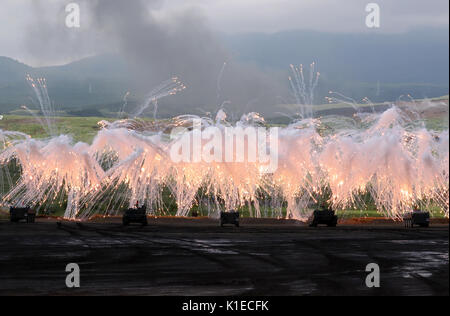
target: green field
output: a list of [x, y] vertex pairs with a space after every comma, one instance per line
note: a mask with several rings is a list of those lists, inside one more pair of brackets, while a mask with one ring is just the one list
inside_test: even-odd
[[[54, 121], [58, 134], [67, 134], [72, 136], [75, 141], [91, 142], [93, 138], [97, 133], [99, 129], [98, 122], [107, 118], [93, 117], [60, 117], [54, 119]], [[32, 116], [22, 115], [5, 115], [1, 121], [0, 119], [0, 129], [12, 131], [17, 131], [25, 133], [35, 138], [45, 138], [50, 136], [46, 130], [38, 120]]]
[[[61, 117], [53, 119], [54, 121], [58, 135], [62, 134], [71, 135], [75, 142], [81, 141], [84, 142], [91, 143], [93, 139], [99, 130], [98, 121], [105, 120], [113, 121], [117, 118], [91, 117]], [[22, 132], [34, 138], [46, 138], [51, 136], [43, 125], [34, 117], [25, 115], [5, 115], [1, 121], [0, 119], [0, 129], [5, 130]], [[438, 131], [448, 129], [448, 119], [442, 118], [429, 118], [425, 120], [427, 128]], [[323, 125], [324, 126], [334, 130], [335, 125], [339, 128], [339, 124], [333, 124], [328, 120], [324, 120]], [[276, 126], [283, 126], [283, 124], [270, 124]], [[345, 120], [350, 120], [350, 118], [342, 118]]]
[[[56, 113], [57, 117], [51, 119], [56, 127], [57, 134], [64, 134], [71, 135], [76, 142], [81, 141], [90, 143], [100, 128], [97, 123], [102, 120], [112, 121], [117, 120], [118, 113], [110, 113], [110, 117], [93, 117], [69, 116], [66, 112], [62, 111]], [[25, 133], [34, 138], [45, 138], [50, 136], [46, 130], [38, 120], [43, 120], [42, 116], [37, 118], [31, 115], [29, 111], [20, 109], [6, 113], [0, 121], [0, 129], [12, 131], [17, 131]], [[414, 107], [422, 102], [429, 101], [438, 106], [429, 107], [433, 110], [429, 113], [420, 113], [428, 129], [439, 131], [449, 128], [448, 112], [448, 95], [428, 100], [417, 100], [410, 105]], [[323, 126], [331, 131], [337, 129], [342, 124], [351, 126], [353, 121], [351, 117], [347, 116], [327, 115], [322, 118]], [[314, 111], [335, 110], [353, 108], [369, 107], [365, 104], [334, 103], [330, 104], [313, 105]], [[282, 113], [283, 109], [288, 112], [296, 109], [299, 105], [286, 104], [277, 106]], [[268, 122], [271, 125], [283, 126], [287, 123], [276, 124], [269, 119]], [[380, 103], [372, 105], [376, 107], [390, 103]], [[148, 118], [141, 118], [144, 120], [151, 120]], [[436, 113], [433, 109], [439, 109]], [[33, 114], [38, 115], [37, 110]]]

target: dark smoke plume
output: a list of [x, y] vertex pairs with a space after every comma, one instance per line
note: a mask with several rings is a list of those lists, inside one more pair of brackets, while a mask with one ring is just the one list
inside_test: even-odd
[[[89, 28], [80, 31], [77, 39], [82, 39], [82, 45], [73, 47], [75, 52], [77, 48], [84, 52], [97, 51], [118, 53], [124, 57], [135, 79], [134, 88], [142, 94], [158, 83], [175, 75], [188, 87], [182, 93], [161, 101], [168, 105], [175, 106], [179, 113], [190, 113], [199, 108], [212, 112], [225, 102], [229, 111], [239, 115], [247, 111], [266, 111], [275, 103], [279, 95], [286, 96], [286, 84], [278, 75], [263, 72], [256, 67], [234, 61], [231, 54], [219, 41], [214, 33], [208, 28], [206, 19], [198, 9], [193, 8], [168, 14], [163, 18], [155, 15], [161, 2], [156, 0], [136, 0], [130, 1], [114, 0], [81, 1], [82, 8], [89, 11]], [[52, 29], [50, 24], [40, 23], [43, 29], [41, 33], [52, 34], [50, 40], [65, 38], [67, 30]], [[33, 50], [41, 48], [37, 41], [33, 41]], [[59, 47], [54, 47], [54, 53], [58, 52]], [[47, 46], [49, 41], [42, 41]], [[67, 44], [64, 49], [71, 48]]]

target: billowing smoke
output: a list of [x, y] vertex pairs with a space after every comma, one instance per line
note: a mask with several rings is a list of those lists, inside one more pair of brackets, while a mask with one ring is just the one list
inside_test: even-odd
[[191, 112], [195, 110], [214, 111], [222, 104], [226, 104], [227, 110], [236, 115], [253, 110], [264, 110], [275, 104], [278, 96], [286, 96], [287, 87], [286, 80], [272, 73], [266, 73], [253, 66], [235, 62], [231, 53], [221, 44], [216, 35], [208, 27], [206, 19], [197, 7], [167, 12], [160, 10], [161, 1], [151, 0], [122, 1], [118, 0], [97, 0], [80, 2], [83, 12], [89, 12], [85, 19], [89, 24], [88, 28], [82, 28], [72, 41], [66, 37], [68, 30], [63, 28], [53, 28], [42, 20], [36, 25], [44, 31], [38, 32], [35, 23], [33, 34], [39, 33], [41, 39], [51, 33], [50, 40], [32, 41], [34, 51], [48, 47], [56, 39], [71, 43], [60, 49], [73, 48], [74, 52], [80, 51], [91, 54], [95, 51], [119, 53], [126, 61], [135, 80], [131, 88], [141, 95], [162, 81], [176, 75], [188, 87], [181, 94], [162, 101], [167, 105], [174, 107], [181, 113]]

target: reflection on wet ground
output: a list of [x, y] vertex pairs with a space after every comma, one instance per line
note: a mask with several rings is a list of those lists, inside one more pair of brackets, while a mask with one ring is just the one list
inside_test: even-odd
[[[0, 294], [40, 294], [45, 295], [62, 294], [85, 295], [133, 294], [146, 295], [448, 295], [449, 276], [448, 237], [448, 225], [439, 225], [426, 229], [407, 230], [400, 225], [372, 226], [343, 226], [336, 228], [309, 228], [302, 225], [245, 225], [240, 228], [220, 228], [208, 221], [192, 225], [151, 223], [146, 227], [135, 226], [123, 227], [117, 222], [75, 224], [67, 221], [59, 227], [52, 221], [42, 220], [33, 225], [0, 222]], [[65, 289], [65, 266], [71, 262], [78, 263], [81, 269], [81, 289]], [[365, 287], [366, 265], [373, 262], [379, 264], [381, 271], [381, 288], [369, 288]]]

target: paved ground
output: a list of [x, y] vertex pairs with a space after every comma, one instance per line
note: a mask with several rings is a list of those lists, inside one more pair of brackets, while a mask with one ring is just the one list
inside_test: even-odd
[[[315, 229], [289, 221], [272, 221], [243, 220], [241, 228], [229, 227], [221, 228], [212, 220], [165, 219], [151, 220], [148, 227], [134, 226], [122, 227], [119, 220], [109, 219], [102, 222], [76, 223], [64, 221], [59, 228], [54, 220], [39, 220], [34, 224], [15, 224], [0, 220], [0, 294], [77, 295], [133, 294], [144, 295], [449, 295], [449, 230], [448, 224], [434, 225], [428, 229], [406, 229], [400, 224], [350, 225], [333, 228], [320, 227]], [[78, 263], [81, 269], [81, 289], [67, 289], [65, 285], [65, 265], [72, 262]], [[365, 285], [366, 265], [372, 262], [379, 264], [381, 269], [381, 287], [368, 289]]]

